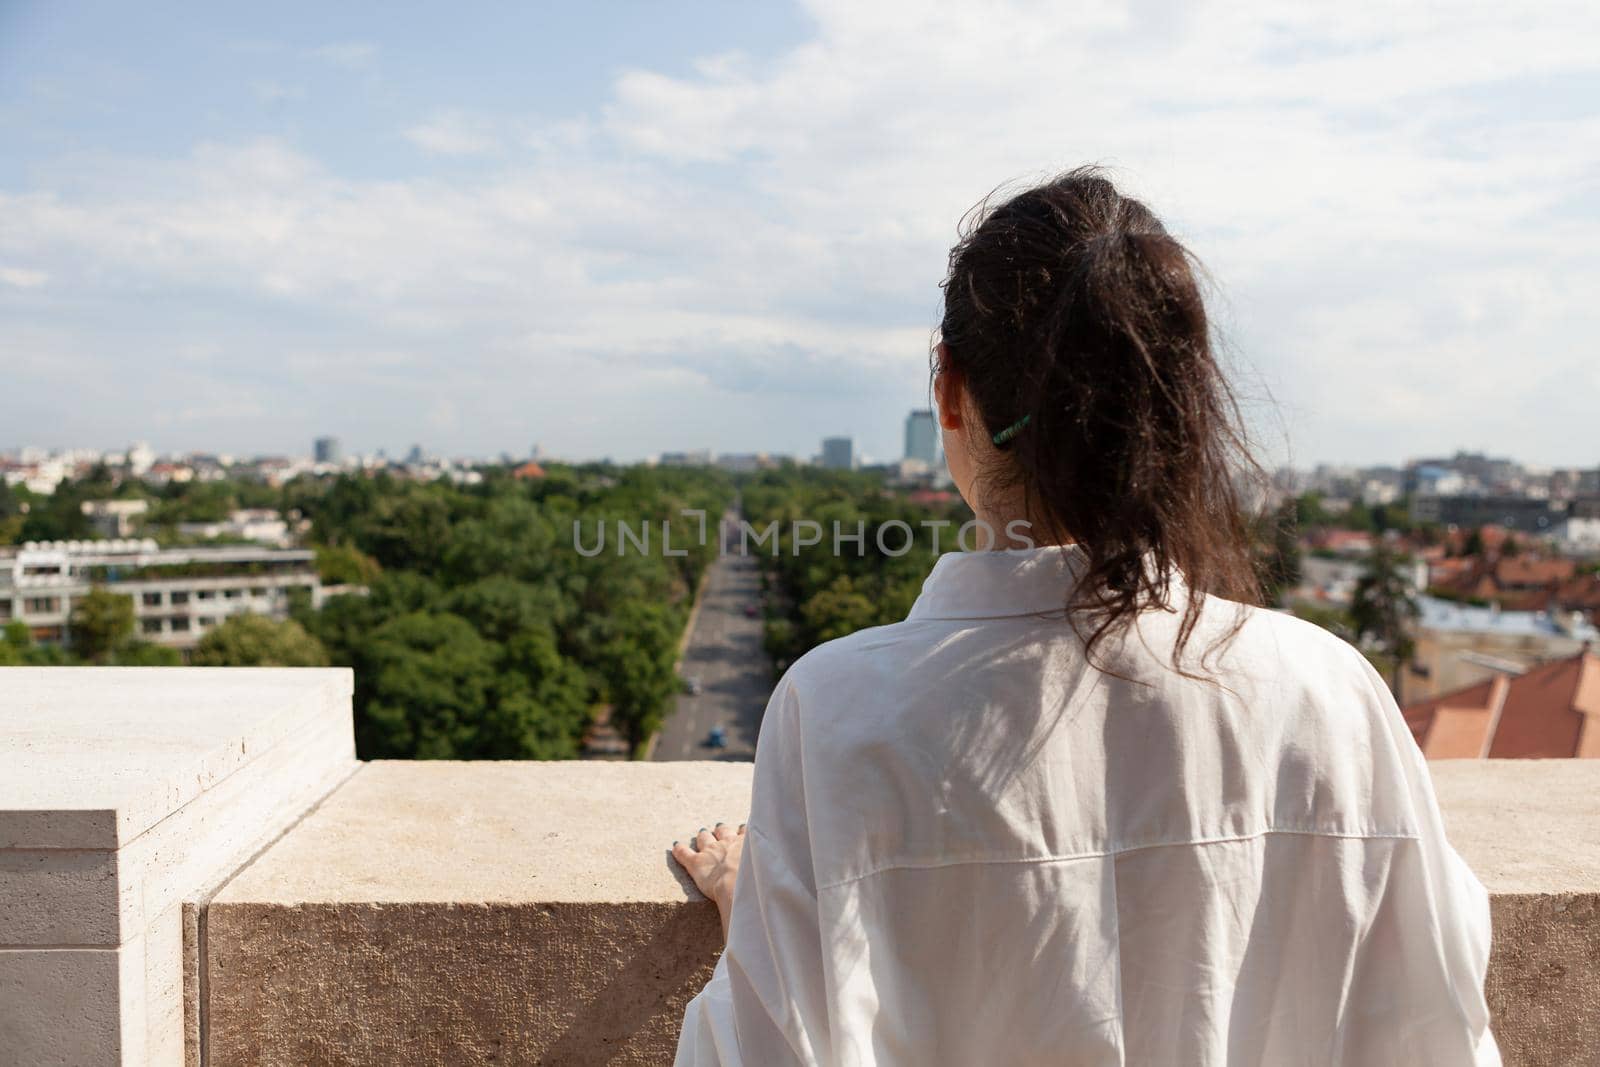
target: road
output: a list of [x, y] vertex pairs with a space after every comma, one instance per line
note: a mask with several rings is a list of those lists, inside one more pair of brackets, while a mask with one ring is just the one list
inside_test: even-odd
[[[770, 662], [762, 646], [762, 618], [745, 615], [746, 606], [759, 607], [760, 583], [757, 560], [751, 556], [724, 553], [712, 565], [702, 604], [682, 660], [681, 673], [702, 683], [700, 694], [680, 694], [660, 733], [652, 758], [656, 760], [751, 760], [762, 715], [773, 685]], [[727, 748], [715, 749], [704, 744], [713, 725], [721, 725], [727, 734]]]

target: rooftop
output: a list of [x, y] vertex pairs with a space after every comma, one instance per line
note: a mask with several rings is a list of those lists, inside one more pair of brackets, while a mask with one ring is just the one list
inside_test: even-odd
[[1404, 716], [1419, 746], [1430, 759], [1477, 758], [1600, 758], [1600, 657], [1586, 652], [1542, 665], [1515, 676], [1502, 673], [1477, 684], [1406, 706]]
[[1476, 606], [1430, 596], [1418, 596], [1416, 602], [1419, 610], [1418, 625], [1429, 630], [1453, 632], [1495, 634], [1506, 636], [1558, 636], [1578, 639], [1600, 640], [1600, 631], [1580, 617], [1563, 620], [1548, 612], [1503, 610], [1496, 606]]

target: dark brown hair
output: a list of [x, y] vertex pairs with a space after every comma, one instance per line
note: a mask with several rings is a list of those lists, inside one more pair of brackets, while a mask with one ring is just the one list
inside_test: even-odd
[[[950, 254], [941, 333], [947, 368], [959, 372], [990, 436], [1027, 421], [1001, 448], [1002, 463], [980, 473], [981, 492], [1020, 490], [1027, 517], [1053, 541], [1077, 543], [1088, 562], [1066, 607], [1075, 627], [1088, 620], [1087, 648], [1144, 610], [1160, 606], [1183, 612], [1172, 662], [1177, 670], [1207, 593], [1246, 603], [1260, 602], [1237, 475], [1258, 469], [1249, 456], [1234, 396], [1216, 360], [1193, 258], [1143, 203], [1122, 195], [1098, 169], [1080, 167], [991, 207], [983, 203], [963, 220], [960, 240]], [[1164, 603], [1174, 573], [1183, 577], [1184, 604]], [[1231, 638], [1243, 621], [1241, 615], [1213, 648]]]

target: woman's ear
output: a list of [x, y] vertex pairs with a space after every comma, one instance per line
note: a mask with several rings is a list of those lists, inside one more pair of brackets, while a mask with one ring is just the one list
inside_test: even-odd
[[934, 382], [934, 391], [940, 425], [944, 430], [959, 431], [963, 426], [963, 414], [965, 395], [964, 379], [959, 371], [951, 367], [946, 348], [942, 342], [936, 350], [938, 370]]

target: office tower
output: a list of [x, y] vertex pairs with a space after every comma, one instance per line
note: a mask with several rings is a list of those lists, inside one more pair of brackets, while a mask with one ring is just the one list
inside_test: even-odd
[[339, 464], [342, 458], [342, 453], [339, 438], [331, 436], [324, 436], [314, 439], [314, 459], [317, 464]]
[[854, 468], [855, 462], [852, 437], [831, 437], [822, 440], [821, 464], [824, 468], [831, 469], [849, 470]]
[[937, 465], [939, 442], [937, 427], [932, 410], [918, 409], [910, 412], [906, 418], [904, 458], [921, 461], [931, 469]]

